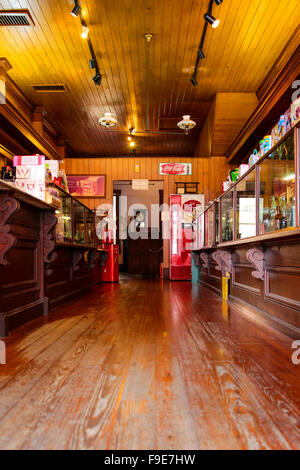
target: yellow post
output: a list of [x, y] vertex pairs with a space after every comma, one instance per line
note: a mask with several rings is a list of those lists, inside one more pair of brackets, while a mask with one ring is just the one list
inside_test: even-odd
[[228, 273], [226, 273], [226, 275], [222, 277], [222, 296], [223, 300], [227, 301], [229, 296], [229, 288], [230, 274]]

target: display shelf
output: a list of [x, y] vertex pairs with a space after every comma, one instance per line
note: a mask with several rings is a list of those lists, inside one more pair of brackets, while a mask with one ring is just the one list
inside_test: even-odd
[[56, 228], [56, 242], [61, 245], [66, 246], [73, 246], [85, 248], [95, 248], [96, 244], [95, 221], [95, 213], [80, 202], [80, 201], [73, 197], [63, 189], [51, 182], [50, 186], [54, 186], [60, 193], [61, 203], [61, 208], [56, 210], [56, 214], [58, 221]]
[[[256, 162], [252, 167], [212, 204], [208, 206], [202, 214], [204, 222], [204, 241], [203, 246], [224, 246], [233, 242], [241, 243], [245, 239], [252, 239], [259, 237], [299, 227], [299, 131], [299, 125], [292, 129], [269, 151]], [[215, 209], [212, 222], [211, 215], [213, 204], [219, 209], [219, 222]]]

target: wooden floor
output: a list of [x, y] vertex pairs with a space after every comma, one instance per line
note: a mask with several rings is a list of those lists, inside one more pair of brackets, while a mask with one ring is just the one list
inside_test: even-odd
[[256, 322], [205, 289], [188, 283], [174, 283], [123, 278], [120, 285], [106, 285], [96, 289], [90, 294], [56, 308], [49, 318], [37, 320], [19, 329], [7, 339], [7, 365], [0, 366], [0, 449], [291, 449], [300, 449], [300, 368], [291, 364], [292, 340]]

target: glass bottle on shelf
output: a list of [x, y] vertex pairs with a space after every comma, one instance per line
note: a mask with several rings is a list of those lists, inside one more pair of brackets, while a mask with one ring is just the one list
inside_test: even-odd
[[288, 219], [289, 227], [294, 227], [295, 225], [295, 202], [294, 198], [291, 197], [289, 201], [289, 203], [287, 207]]
[[282, 219], [282, 212], [280, 206], [279, 199], [277, 198], [275, 199], [276, 205], [275, 223], [275, 230], [277, 231], [281, 229]]
[[288, 223], [287, 218], [286, 209], [283, 209], [282, 211], [281, 228], [282, 229], [284, 229], [288, 227]]

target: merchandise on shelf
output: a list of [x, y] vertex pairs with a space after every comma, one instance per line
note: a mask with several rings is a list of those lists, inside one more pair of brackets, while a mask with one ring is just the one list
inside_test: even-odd
[[45, 190], [46, 186], [45, 181], [45, 157], [40, 155], [35, 155], [31, 156], [14, 156], [14, 165], [16, 168], [16, 177], [15, 184], [17, 188], [30, 194], [40, 199], [45, 200]]
[[222, 185], [222, 191], [225, 192], [229, 189], [230, 189], [230, 188], [232, 185], [233, 184], [232, 181], [226, 180], [228, 181], [223, 182]]
[[241, 164], [239, 168], [239, 178], [240, 178], [249, 170], [250, 166], [249, 164]]
[[256, 148], [250, 157], [249, 160], [249, 166], [254, 166], [252, 165], [256, 164], [260, 157], [259, 153], [258, 152]]
[[236, 182], [238, 180], [239, 176], [239, 168], [235, 169], [230, 171], [230, 178], [231, 182]]
[[15, 181], [16, 175], [16, 168], [12, 166], [8, 165], [4, 167], [2, 167], [1, 174], [1, 179], [6, 181], [13, 182]]

